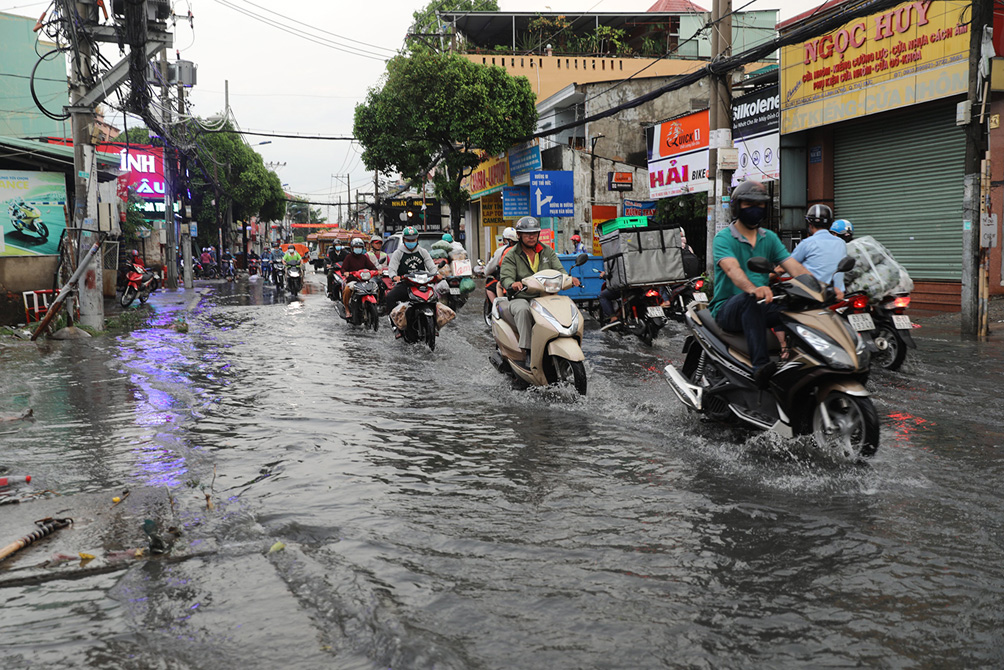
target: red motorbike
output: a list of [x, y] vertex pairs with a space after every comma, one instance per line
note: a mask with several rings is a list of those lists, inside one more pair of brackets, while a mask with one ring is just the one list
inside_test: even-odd
[[[422, 341], [428, 345], [430, 350], [434, 350], [438, 332], [437, 319], [437, 304], [438, 300], [435, 290], [435, 284], [438, 280], [438, 276], [424, 271], [416, 271], [402, 278], [409, 290], [408, 301], [397, 306], [390, 315], [396, 330], [400, 331], [405, 342], [410, 344]], [[394, 318], [398, 310], [403, 310], [403, 318], [399, 320]]]
[[352, 282], [349, 303], [349, 309], [351, 316], [346, 319], [354, 325], [362, 325], [377, 331], [379, 323], [379, 316], [378, 311], [380, 287], [378, 281], [378, 275], [367, 269], [363, 269], [345, 273], [346, 282]]
[[129, 307], [138, 296], [141, 304], [146, 303], [152, 292], [158, 288], [160, 283], [160, 276], [158, 272], [148, 269], [141, 265], [132, 263], [128, 263], [126, 270], [126, 284], [119, 302], [123, 308]]

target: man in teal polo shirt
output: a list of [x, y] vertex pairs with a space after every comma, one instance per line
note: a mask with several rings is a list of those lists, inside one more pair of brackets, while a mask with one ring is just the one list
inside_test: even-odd
[[730, 206], [734, 222], [716, 235], [713, 241], [713, 256], [715, 266], [714, 295], [709, 307], [718, 324], [724, 331], [744, 332], [753, 369], [753, 379], [764, 389], [776, 370], [776, 364], [769, 359], [765, 329], [779, 324], [779, 306], [772, 304], [773, 294], [768, 285], [769, 274], [754, 272], [745, 266], [750, 258], [760, 256], [766, 258], [772, 267], [779, 265], [792, 277], [808, 273], [806, 269], [792, 257], [774, 232], [760, 228], [770, 201], [766, 188], [760, 182], [748, 181], [738, 185], [732, 192]]

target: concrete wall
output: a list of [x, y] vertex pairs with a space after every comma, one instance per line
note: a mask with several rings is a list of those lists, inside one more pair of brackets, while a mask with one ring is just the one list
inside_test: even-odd
[[26, 322], [21, 292], [29, 290], [52, 289], [59, 256], [0, 256], [0, 325], [14, 325]]

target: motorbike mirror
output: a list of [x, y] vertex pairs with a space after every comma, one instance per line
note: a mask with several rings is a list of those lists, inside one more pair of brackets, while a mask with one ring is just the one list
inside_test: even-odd
[[747, 268], [755, 272], [762, 273], [770, 273], [773, 267], [767, 259], [763, 257], [752, 257], [747, 262]]
[[849, 271], [855, 267], [856, 263], [856, 259], [849, 256], [845, 256], [838, 264], [837, 268], [837, 272], [845, 272]]
[[584, 253], [577, 256], [575, 263], [575, 267], [583, 266], [589, 260], [589, 256]]

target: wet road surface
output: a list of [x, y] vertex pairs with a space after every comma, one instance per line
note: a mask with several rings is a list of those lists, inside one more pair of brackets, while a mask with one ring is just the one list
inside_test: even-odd
[[[290, 302], [260, 284], [207, 282], [186, 334], [170, 328], [193, 296], [157, 296], [151, 326], [124, 335], [87, 341], [0, 345], [0, 415], [34, 409], [35, 421], [0, 423], [0, 467], [35, 476], [21, 504], [0, 506], [0, 545], [24, 535], [41, 516], [73, 516], [74, 525], [0, 563], [0, 650], [5, 668], [640, 668], [999, 667], [1004, 656], [1004, 504], [1000, 499], [1004, 414], [999, 388], [1004, 359], [1001, 343], [977, 344], [923, 329], [901, 373], [876, 373], [870, 383], [882, 423], [880, 450], [868, 468], [833, 463], [807, 445], [697, 422], [676, 402], [661, 373], [683, 344], [678, 325], [647, 350], [639, 341], [587, 329], [588, 398], [561, 391], [514, 391], [487, 361], [491, 343], [476, 298], [444, 329], [435, 352], [394, 340], [385, 323], [375, 335], [343, 324], [320, 289]], [[145, 545], [144, 518], [183, 531], [169, 556], [134, 559], [120, 552]]]

